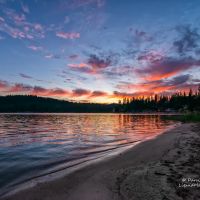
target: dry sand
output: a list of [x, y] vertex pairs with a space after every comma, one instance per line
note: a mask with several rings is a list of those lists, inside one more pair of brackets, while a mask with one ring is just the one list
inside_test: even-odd
[[34, 187], [30, 188], [8, 197], [4, 197], [3, 199], [10, 200], [183, 200], [200, 200], [200, 123], [190, 124], [184, 124], [172, 130], [168, 131], [154, 139], [143, 142], [137, 145], [131, 149], [113, 158], [89, 165], [71, 174], [59, 179], [45, 183], [40, 183]]

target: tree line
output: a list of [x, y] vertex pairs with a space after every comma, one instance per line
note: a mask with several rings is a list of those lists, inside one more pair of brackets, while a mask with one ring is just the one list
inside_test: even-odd
[[71, 112], [83, 113], [92, 112], [113, 112], [115, 105], [113, 104], [108, 105], [92, 103], [78, 103], [62, 100], [55, 99], [51, 98], [47, 98], [35, 96], [27, 95], [11, 95], [7, 96], [0, 96], [0, 112], [4, 112], [2, 113], [9, 112], [40, 112], [56, 112], [54, 113]]
[[200, 86], [197, 91], [193, 91], [191, 88], [188, 93], [184, 92], [178, 92], [169, 96], [165, 95], [159, 95], [157, 94], [151, 97], [147, 97], [147, 98], [143, 97], [135, 98], [125, 98], [121, 101], [120, 99], [119, 104], [118, 111], [121, 112], [149, 112], [147, 111], [153, 112], [151, 111], [158, 112], [164, 112], [169, 111], [167, 112], [178, 111], [182, 112], [187, 111], [200, 111]]
[[124, 98], [118, 102], [120, 103], [106, 104], [90, 103], [72, 102], [68, 101], [42, 97], [27, 95], [18, 95], [0, 96], [0, 112], [53, 112], [60, 113], [64, 112], [91, 113], [100, 113], [123, 112], [169, 112], [178, 111], [182, 112], [187, 111], [200, 111], [200, 86], [197, 91], [193, 91], [190, 89], [189, 93], [183, 92], [178, 92], [174, 94], [169, 96], [165, 95], [155, 95], [151, 97]]

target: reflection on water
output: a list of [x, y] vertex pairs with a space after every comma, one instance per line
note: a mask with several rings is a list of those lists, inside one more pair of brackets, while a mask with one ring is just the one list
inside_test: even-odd
[[15, 184], [35, 176], [45, 174], [45, 171], [50, 171], [51, 168], [70, 161], [73, 160], [96, 155], [98, 153], [104, 153], [112, 149], [114, 149], [157, 135], [174, 123], [170, 121], [164, 121], [157, 115], [137, 115], [115, 114], [35, 114], [37, 115], [29, 114], [24, 115], [16, 114], [0, 114], [0, 188], [4, 188], [10, 185]]

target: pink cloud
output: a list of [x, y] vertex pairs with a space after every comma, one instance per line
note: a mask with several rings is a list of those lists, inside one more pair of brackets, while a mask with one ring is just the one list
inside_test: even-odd
[[16, 39], [16, 38], [21, 39], [26, 38], [26, 34], [22, 31], [19, 30], [19, 29], [7, 27], [7, 33], [12, 37]]
[[61, 57], [61, 55], [58, 55], [50, 53], [46, 55], [45, 54], [45, 58], [50, 59], [60, 59]]
[[184, 75], [180, 75], [173, 78], [168, 79], [164, 79], [152, 81], [148, 81], [140, 83], [129, 83], [127, 82], [117, 85], [117, 88], [121, 90], [122, 91], [136, 92], [139, 94], [150, 92], [155, 94], [159, 94], [165, 92], [175, 93], [178, 89], [180, 91], [187, 90], [190, 88], [194, 88], [198, 86], [198, 84], [200, 81], [199, 79], [192, 79], [192, 76], [188, 74]]
[[112, 65], [113, 61], [112, 62], [111, 56], [106, 56], [100, 57], [96, 55], [92, 54], [91, 54], [87, 60], [87, 62], [86, 63], [74, 64], [69, 64], [67, 65], [73, 69], [73, 70], [89, 74], [100, 74], [103, 70]]
[[44, 30], [43, 29], [42, 25], [40, 24], [34, 24], [34, 26], [35, 30], [40, 31]]
[[75, 39], [80, 38], [80, 33], [74, 32], [58, 32], [57, 31], [56, 36], [64, 39]]
[[0, 90], [3, 90], [9, 87], [9, 84], [5, 81], [0, 80]]
[[6, 92], [11, 93], [20, 93], [18, 92], [22, 93], [20, 92], [26, 92], [30, 91], [31, 87], [30, 86], [18, 83], [10, 87], [10, 89]]
[[45, 31], [44, 27], [40, 24], [36, 23], [32, 23], [28, 21], [27, 20], [25, 14], [21, 13], [17, 13], [15, 10], [11, 9], [6, 9], [2, 12], [4, 12], [6, 16], [6, 18], [4, 18], [0, 17], [0, 19], [1, 31], [9, 35], [13, 38], [18, 39], [27, 39], [31, 40], [35, 38], [44, 38], [45, 36]]
[[[0, 91], [4, 93], [5, 94], [25, 94], [41, 96], [50, 97], [60, 97], [75, 98], [73, 97], [80, 98], [78, 97], [93, 98], [103, 96], [105, 96], [107, 93], [100, 91], [92, 91], [80, 88], [72, 90], [68, 90], [60, 88], [49, 88], [49, 89], [39, 86], [33, 86], [27, 85], [20, 83], [12, 84], [5, 81], [0, 80]], [[28, 76], [24, 75], [26, 76], [24, 77], [30, 77]]]
[[69, 68], [70, 66], [72, 70], [77, 71], [88, 74], [95, 75], [103, 73], [105, 69], [106, 69], [115, 63], [115, 55], [111, 54], [108, 55], [104, 53], [105, 54], [101, 55], [98, 56], [94, 54], [90, 54], [88, 58], [85, 63], [73, 64], [68, 64]]
[[139, 75], [143, 77], [147, 80], [152, 81], [158, 80], [171, 77], [176, 75], [182, 72], [186, 71], [195, 67], [200, 67], [200, 60], [197, 60], [190, 57], [186, 58], [175, 59], [173, 58], [166, 58], [168, 57], [165, 58], [155, 62], [150, 63], [147, 67], [139, 69], [135, 69], [135, 72]]
[[46, 57], [44, 58], [51, 59], [55, 56], [52, 54], [48, 54], [44, 56]]
[[36, 86], [35, 86], [30, 93], [33, 95], [43, 96], [47, 96], [51, 97], [51, 96], [55, 97], [53, 96], [60, 97], [65, 97], [69, 95], [71, 93], [67, 90], [61, 89], [62, 88], [47, 89], [42, 87]]
[[77, 97], [89, 95], [91, 94], [91, 91], [90, 90], [82, 89], [76, 89], [72, 91], [72, 97]]
[[28, 46], [28, 48], [33, 50], [34, 51], [40, 51], [44, 48], [40, 46], [30, 45], [32, 46]]

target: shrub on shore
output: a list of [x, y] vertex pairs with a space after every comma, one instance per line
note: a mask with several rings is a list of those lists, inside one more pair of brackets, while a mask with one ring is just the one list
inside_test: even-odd
[[164, 116], [164, 119], [170, 120], [174, 120], [184, 122], [200, 122], [200, 113], [190, 113], [186, 114], [178, 115]]

